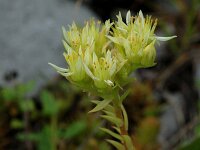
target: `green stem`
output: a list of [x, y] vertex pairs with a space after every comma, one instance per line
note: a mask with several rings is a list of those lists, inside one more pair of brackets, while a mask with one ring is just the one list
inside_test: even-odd
[[[128, 134], [128, 130], [126, 126], [126, 123], [128, 127], [128, 121], [124, 118], [128, 116], [123, 115], [126, 113], [126, 112], [124, 108], [122, 103], [118, 100], [114, 100], [116, 101], [113, 101], [113, 106], [115, 109], [115, 113], [117, 118], [119, 118], [123, 122], [121, 126], [119, 127], [120, 131], [120, 135], [123, 137], [125, 136], [129, 138], [130, 140], [131, 138]], [[122, 143], [124, 146], [125, 150], [133, 150], [133, 145], [132, 140], [130, 143], [130, 141], [128, 142], [124, 140], [124, 142]]]
[[123, 123], [121, 127], [120, 128], [121, 133], [120, 131], [121, 135], [128, 135], [128, 133], [126, 129], [125, 128], [124, 118], [122, 112], [121, 108], [119, 107], [115, 107], [115, 110], [116, 116], [122, 120], [123, 120]]

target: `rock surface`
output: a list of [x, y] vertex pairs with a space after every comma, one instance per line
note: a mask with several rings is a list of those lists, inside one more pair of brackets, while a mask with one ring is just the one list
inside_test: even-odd
[[74, 21], [79, 25], [83, 25], [84, 21], [92, 17], [96, 18], [93, 13], [83, 6], [78, 7], [72, 2], [65, 0], [35, 0], [31, 1], [23, 0], [14, 0], [10, 1], [0, 0], [0, 69], [0, 86], [5, 86], [12, 85], [16, 83], [24, 83], [28, 81], [32, 80], [36, 81], [36, 88], [40, 87], [44, 85], [50, 80], [58, 74], [48, 65], [48, 62], [51, 62], [61, 66], [65, 66], [64, 59], [62, 55], [63, 51], [62, 42], [61, 44], [62, 34], [61, 27], [70, 24]]

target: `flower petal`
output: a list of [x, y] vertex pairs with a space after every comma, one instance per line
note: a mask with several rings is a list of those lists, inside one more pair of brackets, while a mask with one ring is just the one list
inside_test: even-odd
[[66, 29], [62, 26], [62, 30], [64, 38], [68, 43], [69, 41], [69, 40]]
[[58, 73], [65, 77], [67, 77], [73, 75], [75, 73], [71, 72], [65, 73], [57, 71]]
[[113, 42], [117, 44], [120, 44], [120, 42], [119, 38], [110, 36], [105, 36]]
[[65, 73], [69, 71], [69, 69], [62, 68], [55, 65], [51, 63], [47, 63], [50, 65], [55, 69], [60, 72], [61, 72]]
[[110, 69], [109, 72], [110, 76], [112, 76], [116, 71], [117, 66], [116, 65], [116, 60]]
[[177, 37], [178, 36], [173, 36], [165, 37], [155, 36], [155, 38], [159, 41], [167, 41]]
[[131, 19], [131, 16], [130, 9], [127, 13], [126, 17], [126, 21], [127, 25], [130, 23]]
[[100, 80], [96, 77], [95, 77], [88, 67], [85, 63], [83, 63], [85, 70], [88, 76], [89, 76], [94, 80]]
[[141, 20], [142, 26], [143, 27], [144, 27], [145, 21], [142, 11], [140, 9], [139, 14], [139, 16]]
[[72, 49], [68, 44], [66, 41], [62, 40], [64, 47], [66, 51], [72, 50]]

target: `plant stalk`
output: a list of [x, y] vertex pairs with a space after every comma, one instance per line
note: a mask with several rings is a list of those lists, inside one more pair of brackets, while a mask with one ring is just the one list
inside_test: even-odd
[[[120, 103], [118, 102], [120, 101], [113, 101], [113, 106], [115, 109], [115, 111], [116, 117], [120, 119], [120, 121], [121, 119], [123, 123], [122, 124], [119, 128], [120, 130], [120, 134], [123, 138], [124, 134], [125, 136], [129, 136], [130, 137], [128, 134], [128, 132], [125, 126], [125, 121], [122, 109], [122, 107], [120, 107], [124, 104]], [[124, 140], [122, 144], [124, 145], [125, 150], [134, 150], [129, 146], [131, 145], [127, 145], [127, 144]], [[133, 144], [131, 140], [131, 142], [133, 148]]]

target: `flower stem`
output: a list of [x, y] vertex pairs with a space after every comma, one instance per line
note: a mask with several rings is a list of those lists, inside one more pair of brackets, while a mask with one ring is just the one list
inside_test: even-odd
[[123, 123], [121, 127], [120, 126], [120, 131], [121, 135], [128, 135], [127, 130], [125, 128], [124, 119], [121, 108], [120, 107], [116, 107], [115, 110], [116, 116], [122, 120], [123, 120]]
[[[122, 124], [119, 128], [120, 129], [120, 133], [121, 137], [125, 137], [125, 136], [129, 138], [130, 140], [128, 141], [127, 142], [124, 138], [124, 141], [122, 143], [125, 149], [126, 150], [133, 150], [133, 142], [132, 144], [131, 138], [128, 134], [128, 130], [126, 126], [124, 113], [123, 112], [122, 107], [123, 109], [123, 104], [121, 103], [118, 102], [120, 101], [113, 101], [113, 106], [115, 109], [115, 111], [116, 117], [120, 119], [120, 121], [121, 119], [123, 123]], [[124, 110], [125, 112], [125, 109]], [[127, 123], [128, 125], [128, 122]]]

